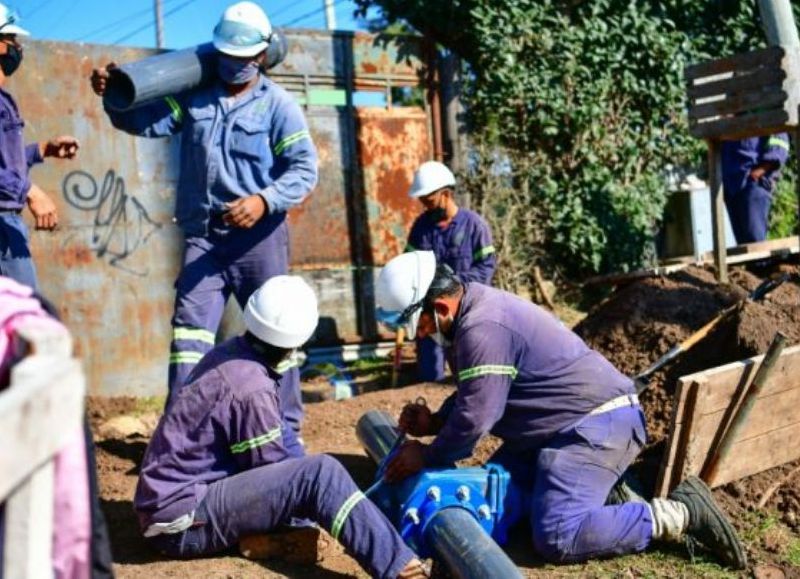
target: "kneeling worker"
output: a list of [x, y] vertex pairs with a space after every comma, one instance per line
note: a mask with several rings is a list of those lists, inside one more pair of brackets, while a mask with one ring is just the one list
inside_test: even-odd
[[288, 427], [280, 409], [279, 392], [285, 378], [274, 369], [313, 335], [318, 319], [316, 294], [300, 277], [276, 276], [264, 283], [248, 300], [244, 316], [247, 332], [215, 347], [195, 368], [160, 421], [144, 457], [134, 503], [145, 536], [154, 548], [171, 557], [192, 558], [223, 551], [247, 536], [261, 534], [290, 524], [295, 519], [312, 519], [329, 531], [373, 577], [426, 578], [428, 574], [380, 511], [362, 494], [340, 463], [327, 455], [305, 456], [292, 428]]
[[593, 558], [644, 551], [652, 540], [680, 540], [687, 534], [710, 548], [726, 565], [743, 569], [747, 560], [732, 525], [727, 521], [702, 481], [693, 477], [681, 483], [667, 499], [605, 506], [608, 493], [641, 449], [646, 439], [645, 420], [631, 381], [547, 311], [512, 294], [476, 283], [464, 283], [445, 265], [437, 266], [432, 252], [412, 252], [396, 257], [383, 268], [376, 286], [376, 300], [383, 319], [393, 319], [395, 325], [406, 324], [418, 338], [434, 335], [451, 345], [449, 354], [458, 388], [435, 415], [421, 405], [407, 405], [400, 418], [400, 428], [415, 436], [436, 435], [431, 445], [408, 441], [387, 466], [386, 479], [390, 482], [401, 480], [427, 467], [443, 466], [470, 455], [479, 439], [489, 432], [505, 441], [491, 461], [502, 464], [529, 499], [534, 546], [542, 557], [553, 562], [579, 562]]

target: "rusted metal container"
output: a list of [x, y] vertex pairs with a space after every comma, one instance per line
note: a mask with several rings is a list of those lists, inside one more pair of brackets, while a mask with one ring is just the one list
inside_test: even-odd
[[[92, 69], [112, 61], [127, 62], [157, 53], [153, 50], [54, 42], [27, 41], [25, 64], [6, 84], [20, 105], [29, 142], [63, 134], [75, 134], [82, 146], [75, 161], [50, 160], [32, 170], [33, 180], [53, 196], [62, 221], [57, 232], [31, 232], [32, 244], [42, 292], [58, 306], [74, 337], [78, 353], [85, 361], [90, 394], [153, 395], [165, 392], [174, 284], [182, 249], [182, 235], [172, 221], [175, 187], [178, 176], [178, 138], [150, 140], [132, 137], [112, 128], [88, 82]], [[289, 212], [292, 268], [317, 288], [322, 319], [315, 343], [321, 345], [358, 341], [378, 336], [372, 315], [372, 286], [378, 267], [402, 249], [411, 223], [419, 209], [405, 195], [417, 164], [431, 157], [430, 120], [422, 108], [359, 108], [352, 105], [356, 90], [388, 92], [390, 87], [418, 84], [422, 66], [414, 40], [385, 46], [371, 35], [317, 31], [286, 30], [290, 53], [272, 76], [305, 103], [314, 102], [315, 91], [343, 91], [342, 106], [306, 106], [305, 111], [320, 158], [320, 183], [304, 205]], [[231, 333], [241, 328], [238, 307], [230, 306], [220, 334]]]

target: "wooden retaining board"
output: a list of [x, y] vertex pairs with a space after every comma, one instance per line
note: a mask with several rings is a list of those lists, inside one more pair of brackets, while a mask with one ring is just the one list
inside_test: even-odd
[[800, 102], [800, 51], [778, 46], [771, 47], [687, 67], [685, 74], [687, 90], [690, 131], [693, 136], [706, 139], [732, 139], [773, 134], [790, 130], [798, 125], [798, 106]]
[[[699, 475], [721, 438], [742, 398], [743, 393], [754, 377], [764, 356], [759, 356], [680, 378], [675, 396], [675, 405], [667, 449], [663, 459], [656, 487], [656, 496], [664, 496], [682, 480], [690, 475]], [[707, 483], [715, 487], [800, 458], [800, 345], [785, 350], [780, 357], [727, 457], [721, 459], [715, 478]]]

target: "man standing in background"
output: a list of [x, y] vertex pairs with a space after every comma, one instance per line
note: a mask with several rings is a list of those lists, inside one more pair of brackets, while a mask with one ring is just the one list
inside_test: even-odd
[[31, 181], [29, 174], [30, 168], [35, 164], [41, 163], [45, 157], [74, 158], [79, 147], [78, 141], [72, 136], [61, 136], [46, 142], [25, 144], [23, 138], [24, 122], [21, 117], [15, 100], [3, 89], [9, 77], [15, 73], [23, 60], [23, 49], [18, 37], [29, 36], [29, 32], [17, 25], [17, 16], [4, 5], [0, 3], [0, 129], [0, 223], [0, 275], [9, 277], [24, 285], [37, 289], [36, 271], [29, 248], [28, 230], [21, 216], [22, 209], [27, 206], [34, 218], [36, 229], [51, 231], [59, 224], [56, 206], [47, 194]]
[[725, 201], [737, 244], [741, 244], [762, 241], [767, 238], [770, 207], [781, 169], [788, 159], [789, 149], [789, 140], [786, 132], [766, 137], [754, 137], [733, 141], [724, 141], [722, 145], [722, 170]]
[[[455, 176], [444, 164], [434, 161], [429, 161], [421, 165], [416, 173], [408, 195], [420, 201], [425, 210], [415, 221], [411, 230], [406, 251], [423, 250], [433, 251], [438, 263], [447, 264], [464, 283], [473, 282], [490, 285], [496, 266], [496, 257], [490, 228], [484, 219], [476, 213], [467, 209], [459, 208], [455, 201]], [[437, 381], [444, 378], [444, 352], [441, 344], [428, 337], [417, 340], [418, 378], [422, 381]]]

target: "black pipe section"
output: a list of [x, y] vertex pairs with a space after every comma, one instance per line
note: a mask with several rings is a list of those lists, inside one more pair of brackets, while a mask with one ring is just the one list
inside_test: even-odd
[[397, 423], [391, 414], [383, 411], [371, 410], [364, 414], [358, 421], [356, 427], [356, 435], [367, 453], [374, 462], [380, 463], [394, 446], [401, 433]]
[[507, 579], [522, 579], [522, 574], [506, 554], [487, 534], [469, 512], [464, 509], [451, 507], [440, 510], [431, 520], [425, 528], [425, 540], [435, 554], [435, 559], [445, 565], [453, 576], [458, 579], [485, 579], [491, 577]]
[[[444, 564], [456, 579], [522, 578], [520, 571], [491, 537], [486, 532], [467, 510], [456, 507], [441, 509], [425, 527], [425, 540], [436, 555], [436, 560]], [[362, 416], [356, 424], [356, 434], [366, 452], [376, 463], [380, 463], [393, 447], [401, 434], [395, 419], [387, 412], [372, 410]]]
[[[166, 52], [120, 66], [110, 71], [106, 90], [103, 97], [105, 105], [112, 110], [125, 111], [168, 96], [173, 96], [195, 88], [210, 85], [216, 78], [216, 62], [217, 52], [211, 42], [182, 50]], [[285, 59], [288, 51], [287, 39], [281, 31], [274, 29], [272, 39], [267, 49], [267, 57], [266, 70], [273, 68]]]

